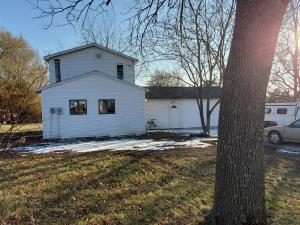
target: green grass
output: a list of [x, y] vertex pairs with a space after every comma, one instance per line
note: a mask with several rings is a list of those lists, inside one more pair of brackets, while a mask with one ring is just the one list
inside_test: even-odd
[[[143, 224], [200, 224], [211, 209], [213, 196], [215, 159], [215, 148], [208, 148], [158, 152], [141, 152], [133, 153], [123, 152], [119, 153], [105, 152], [78, 154], [67, 153], [23, 156], [19, 155], [6, 155], [0, 156], [0, 224], [130, 224], [134, 225]], [[300, 215], [300, 157], [280, 155], [271, 151], [267, 151], [266, 166], [267, 205], [270, 225], [299, 225]]]

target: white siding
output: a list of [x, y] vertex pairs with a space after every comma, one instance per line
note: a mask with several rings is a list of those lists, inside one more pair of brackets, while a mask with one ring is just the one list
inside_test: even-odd
[[[125, 84], [111, 79], [96, 75], [92, 75], [46, 89], [42, 91], [43, 134], [45, 138], [64, 138], [77, 137], [100, 136], [113, 136], [120, 135], [139, 134], [145, 132], [144, 115], [144, 90], [140, 88]], [[69, 101], [75, 99], [87, 99], [87, 115], [70, 115], [69, 110]], [[116, 110], [116, 114], [99, 114], [98, 103], [98, 99], [115, 99]], [[63, 107], [63, 116], [51, 115], [50, 110], [53, 107]]]
[[[49, 61], [49, 80], [50, 84], [55, 82], [55, 72], [54, 59], [60, 59], [61, 63], [60, 67], [61, 69], [61, 79], [64, 80], [96, 70], [110, 76], [117, 77], [117, 64], [122, 64], [124, 69], [124, 80], [129, 81], [127, 82], [135, 83], [134, 62], [129, 59], [117, 55], [100, 49], [95, 47], [91, 47], [78, 51], [59, 56], [50, 60]], [[100, 58], [96, 58], [96, 54], [100, 54], [101, 56]]]
[[[165, 100], [155, 100], [151, 99], [145, 101], [145, 120], [146, 124], [150, 119], [156, 119], [157, 128], [162, 129], [166, 129], [173, 128], [170, 125], [170, 106], [174, 104], [179, 108], [180, 113], [179, 120], [179, 124], [181, 124], [181, 128], [197, 128], [201, 127], [201, 125], [198, 108], [196, 100], [191, 99]], [[219, 104], [214, 110], [211, 116], [211, 127], [218, 127]], [[217, 101], [217, 99], [211, 99], [211, 108]], [[206, 99], [204, 103], [206, 106]]]
[[[272, 121], [276, 122], [278, 126], [285, 126], [289, 125], [297, 119], [300, 118], [300, 113], [298, 110], [299, 105], [296, 103], [267, 103], [265, 108], [267, 108], [271, 109], [271, 113], [269, 114], [265, 114], [265, 121]], [[278, 114], [277, 111], [279, 109], [286, 109], [288, 113], [284, 114]]]

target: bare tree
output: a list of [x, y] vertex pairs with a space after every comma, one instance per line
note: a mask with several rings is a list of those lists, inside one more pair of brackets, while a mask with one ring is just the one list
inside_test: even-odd
[[[270, 79], [269, 94], [275, 93], [278, 94], [285, 94], [281, 97], [286, 97], [286, 93], [290, 93], [292, 97], [287, 100], [292, 101], [300, 101], [300, 76], [299, 72], [300, 66], [299, 42], [300, 20], [300, 0], [292, 0], [289, 5], [287, 10], [279, 36], [279, 40], [277, 46], [275, 58], [273, 65], [272, 75]], [[280, 95], [276, 97], [281, 98]]]
[[[267, 92], [267, 102], [274, 103], [290, 102], [295, 101], [292, 99], [294, 99], [291, 93], [290, 89], [286, 89], [286, 90], [279, 87], [273, 86], [275, 87], [270, 88], [269, 86], [269, 90]], [[268, 83], [272, 83], [272, 81]], [[272, 74], [271, 75], [272, 77]]]
[[65, 23], [58, 23], [59, 26], [63, 25], [68, 24], [74, 25], [76, 23], [80, 23], [83, 28], [89, 15], [93, 14], [94, 18], [100, 15], [104, 12], [106, 12], [112, 9], [111, 4], [111, 0], [34, 0], [36, 1], [31, 0], [27, 0], [32, 6], [39, 10], [40, 14], [37, 18], [49, 18], [49, 23], [45, 25], [47, 29], [53, 24], [56, 16], [60, 15], [65, 17]]
[[[203, 133], [209, 134], [210, 130], [210, 119], [213, 111], [219, 103], [218, 101], [212, 105], [211, 103], [210, 92], [208, 92], [208, 96], [205, 100], [202, 93], [203, 87], [209, 88], [213, 86], [222, 86], [223, 76], [231, 38], [234, 12], [234, 2], [227, 0], [216, 0], [210, 1], [202, 0], [200, 1], [187, 1], [184, 11], [185, 16], [184, 20], [180, 23], [180, 30], [177, 29], [177, 10], [169, 11], [168, 17], [157, 18], [155, 22], [155, 27], [139, 36], [139, 34], [135, 34], [134, 40], [143, 43], [141, 48], [142, 52], [142, 56], [152, 61], [167, 60], [168, 62], [176, 65], [181, 69], [184, 75], [181, 80], [189, 86], [193, 87], [197, 95], [196, 99]], [[133, 23], [133, 34], [135, 25]]]
[[108, 15], [103, 15], [100, 20], [90, 19], [86, 21], [86, 25], [82, 28], [81, 35], [83, 42], [88, 44], [91, 43], [96, 43], [101, 45], [107, 48], [113, 49], [120, 52], [126, 52], [130, 51], [130, 46], [124, 31], [116, 24], [114, 19], [112, 16]]
[[[223, 90], [220, 107], [219, 133], [216, 168], [216, 176], [214, 206], [212, 213], [212, 218], [217, 225], [266, 225], [266, 217], [264, 188], [263, 143], [264, 112], [267, 86], [270, 73], [280, 26], [289, 0], [253, 0], [249, 1], [237, 0], [236, 15], [232, 42], [223, 81]], [[137, 0], [133, 7], [136, 11], [132, 19], [134, 23], [134, 29], [142, 48], [144, 44], [144, 38], [147, 32], [153, 32], [161, 18], [168, 18], [171, 12], [176, 12], [174, 31], [175, 30], [184, 35], [184, 21], [191, 15], [185, 12], [191, 0], [159, 0], [155, 1]]]
[[182, 80], [182, 77], [178, 72], [174, 71], [169, 72], [161, 70], [156, 70], [151, 76], [150, 80], [148, 80], [146, 85], [152, 87], [181, 87], [185, 86], [185, 84]]

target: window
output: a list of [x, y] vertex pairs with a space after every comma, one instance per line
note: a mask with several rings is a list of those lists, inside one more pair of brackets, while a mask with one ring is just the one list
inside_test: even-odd
[[117, 65], [117, 78], [123, 80], [124, 76], [123, 67], [123, 65]]
[[265, 108], [265, 114], [270, 114], [272, 110], [270, 109], [272, 108]]
[[60, 65], [60, 61], [59, 59], [55, 59], [54, 61], [55, 67], [55, 74], [56, 82], [61, 82], [61, 72]]
[[100, 99], [99, 102], [99, 114], [115, 114], [115, 99]]
[[80, 115], [87, 114], [87, 101], [85, 100], [71, 100], [69, 101], [70, 115]]
[[296, 128], [300, 128], [300, 120], [295, 121], [292, 125], [292, 127]]
[[277, 110], [277, 114], [287, 114], [287, 108], [278, 108]]

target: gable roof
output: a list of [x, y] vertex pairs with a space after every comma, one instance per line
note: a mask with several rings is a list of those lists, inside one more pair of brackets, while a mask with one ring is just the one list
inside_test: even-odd
[[138, 62], [138, 59], [131, 57], [122, 53], [105, 47], [101, 45], [94, 43], [90, 43], [92, 44], [88, 44], [73, 48], [66, 50], [51, 54], [44, 56], [44, 58], [47, 62], [51, 59], [55, 57], [56, 57], [67, 54], [71, 53], [85, 49], [92, 47], [95, 47], [104, 51], [120, 56], [131, 60], [134, 62]]
[[[196, 99], [197, 95], [196, 91], [194, 87], [146, 87], [147, 91], [145, 95], [146, 99]], [[202, 88], [202, 94], [204, 99], [208, 98], [209, 94], [209, 89], [210, 91], [210, 98], [220, 98], [221, 94], [221, 87], [213, 87], [209, 88], [206, 87]]]
[[109, 79], [110, 79], [117, 82], [130, 86], [140, 89], [145, 90], [143, 87], [136, 85], [127, 81], [118, 79], [108, 75], [100, 72], [96, 70], [93, 70], [93, 71], [80, 75], [67, 79], [57, 83], [53, 83], [40, 88], [35, 92], [40, 93], [41, 93], [41, 91], [51, 88], [68, 83], [72, 82], [76, 80], [84, 78], [89, 76], [96, 75]]

